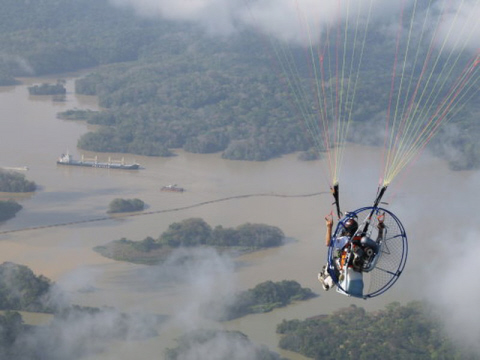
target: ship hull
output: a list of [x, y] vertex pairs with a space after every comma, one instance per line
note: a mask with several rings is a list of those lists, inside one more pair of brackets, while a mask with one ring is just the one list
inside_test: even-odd
[[73, 161], [67, 162], [57, 161], [57, 165], [74, 166], [84, 167], [103, 168], [111, 169], [130, 170], [138, 170], [140, 166], [138, 165], [140, 164], [121, 164], [109, 163], [87, 162]]

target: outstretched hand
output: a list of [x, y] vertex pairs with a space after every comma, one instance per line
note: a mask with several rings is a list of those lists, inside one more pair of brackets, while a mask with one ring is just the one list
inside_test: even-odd
[[331, 213], [325, 217], [326, 222], [326, 226], [331, 228], [333, 225], [333, 216]]

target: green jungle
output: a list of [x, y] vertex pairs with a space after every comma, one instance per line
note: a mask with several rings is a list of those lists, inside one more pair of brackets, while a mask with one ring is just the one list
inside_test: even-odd
[[[55, 74], [93, 68], [86, 76], [76, 82], [76, 93], [97, 95], [103, 111], [59, 114], [59, 117], [84, 120], [91, 124], [102, 125], [98, 131], [88, 133], [79, 139], [78, 145], [81, 149], [102, 152], [116, 152], [155, 156], [170, 156], [177, 147], [196, 153], [221, 152], [224, 158], [242, 160], [266, 160], [297, 151], [305, 151], [301, 158], [310, 159], [312, 143], [301, 123], [300, 115], [290, 95], [272, 51], [258, 32], [242, 29], [232, 36], [208, 36], [193, 24], [138, 17], [130, 8], [113, 8], [107, 0], [48, 0], [31, 2], [27, 0], [3, 0], [0, 18], [0, 44], [3, 54], [0, 58], [0, 85], [15, 84], [21, 76]], [[358, 93], [351, 141], [373, 144], [381, 141], [373, 136], [367, 125], [376, 125], [386, 110], [388, 85], [392, 61], [383, 50], [388, 41], [387, 36], [372, 31], [371, 38], [375, 40], [365, 56]], [[471, 100], [453, 121], [442, 129], [430, 146], [437, 155], [445, 157], [453, 169], [475, 169], [480, 167], [480, 145], [476, 140], [480, 132], [477, 118], [480, 112], [480, 102]], [[309, 70], [305, 68], [300, 76], [307, 77]], [[304, 51], [299, 48], [291, 48], [293, 53]]]

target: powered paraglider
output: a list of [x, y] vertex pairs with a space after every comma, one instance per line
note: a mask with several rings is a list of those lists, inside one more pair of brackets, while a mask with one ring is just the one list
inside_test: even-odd
[[[394, 214], [387, 210], [379, 207], [365, 207], [346, 214], [338, 223], [328, 250], [328, 263], [327, 270], [337, 287], [337, 291], [343, 294], [366, 299], [380, 295], [389, 289], [397, 281], [405, 266], [408, 253], [408, 245], [406, 232], [400, 221]], [[349, 242], [339, 250], [337, 242], [345, 230], [345, 225], [349, 219], [363, 220], [357, 231], [351, 238]]]
[[[382, 294], [397, 281], [404, 268], [408, 249], [406, 232], [400, 221], [392, 212], [379, 207], [380, 201], [390, 184], [410, 165], [418, 158], [429, 142], [444, 124], [455, 118], [465, 116], [466, 105], [478, 99], [480, 91], [480, 49], [477, 42], [480, 23], [477, 19], [480, 3], [476, 0], [451, 1], [447, 0], [401, 0], [397, 2], [386, 0], [291, 0], [290, 8], [298, 30], [297, 43], [293, 45], [269, 32], [268, 38], [286, 83], [314, 147], [326, 163], [329, 184], [335, 199], [336, 211], [339, 221], [331, 240], [328, 257], [328, 271], [340, 291], [347, 295], [368, 298]], [[344, 216], [340, 210], [338, 187], [343, 159], [353, 130], [365, 133], [373, 126], [378, 134], [383, 130], [383, 150], [379, 150], [379, 192], [373, 206], [359, 209]], [[351, 216], [357, 217], [364, 223], [340, 255], [336, 253], [335, 244]], [[384, 213], [386, 228], [382, 238], [378, 238], [375, 216]], [[361, 287], [354, 289], [354, 280], [361, 280]], [[253, 11], [261, 2], [253, 1], [250, 5]], [[365, 238], [370, 245], [367, 250], [361, 240]], [[381, 15], [378, 9], [385, 10]]]

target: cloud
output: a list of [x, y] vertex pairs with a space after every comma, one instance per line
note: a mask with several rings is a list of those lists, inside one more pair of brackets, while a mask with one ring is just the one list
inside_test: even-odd
[[[138, 14], [151, 17], [158, 16], [171, 20], [188, 21], [196, 23], [202, 26], [210, 33], [221, 35], [228, 35], [245, 26], [252, 27], [284, 40], [297, 42], [305, 40], [306, 26], [311, 27], [311, 33], [315, 38], [327, 25], [331, 25], [334, 19], [342, 19], [346, 17], [349, 10], [351, 16], [358, 11], [364, 15], [368, 12], [370, 0], [360, 0], [355, 2], [355, 6], [351, 8], [344, 7], [338, 8], [339, 1], [333, 0], [303, 0], [299, 1], [287, 0], [263, 0], [259, 1], [249, 0], [178, 0], [174, 2], [166, 0], [109, 0], [115, 5], [125, 7], [132, 7]], [[375, 8], [388, 9], [392, 7], [390, 3], [377, 0], [372, 0]]]
[[133, 8], [137, 13], [143, 16], [154, 17], [156, 16], [171, 20], [188, 21], [200, 24], [212, 33], [227, 35], [244, 26], [249, 26], [266, 32], [281, 39], [295, 41], [305, 41], [306, 28], [316, 38], [326, 27], [345, 19], [356, 20], [358, 14], [360, 19], [365, 19], [371, 11], [373, 18], [385, 18], [399, 10], [399, 3], [385, 0], [362, 0], [342, 2], [335, 0], [226, 0], [178, 0], [174, 2], [167, 0], [110, 0], [113, 5]]
[[158, 334], [153, 330], [156, 326], [157, 318], [150, 316], [132, 316], [123, 314], [113, 309], [104, 309], [87, 311], [73, 308], [56, 315], [48, 325], [33, 328], [21, 334], [17, 339], [13, 347], [9, 350], [12, 358], [39, 359], [76, 359], [103, 351], [109, 345], [109, 341], [117, 340], [129, 341], [147, 338]]
[[214, 331], [212, 332], [200, 333], [192, 332], [187, 335], [187, 339], [190, 335], [191, 339], [181, 340], [181, 349], [177, 357], [185, 360], [207, 359], [214, 360], [228, 359], [233, 360], [252, 359], [251, 360], [268, 358], [271, 359], [281, 359], [268, 351], [265, 347], [256, 346], [252, 343], [242, 334], [234, 332], [228, 332]]
[[477, 341], [480, 337], [480, 327], [478, 305], [480, 301], [480, 292], [477, 275], [480, 271], [478, 256], [480, 252], [480, 243], [478, 239], [478, 231], [463, 231], [454, 233], [450, 231], [451, 239], [455, 238], [455, 243], [450, 241], [439, 246], [442, 251], [433, 261], [432, 268], [427, 286], [430, 293], [430, 301], [435, 304], [450, 336], [464, 346], [479, 354], [480, 354], [480, 345]]
[[4, 54], [0, 53], [0, 63], [3, 63], [12, 68], [17, 69], [16, 71], [21, 73], [23, 75], [32, 75], [34, 74], [34, 70], [27, 60], [24, 58], [16, 55], [8, 54]]
[[[180, 0], [173, 1], [164, 0], [109, 0], [116, 6], [133, 8], [140, 16], [159, 17], [176, 21], [186, 21], [198, 24], [211, 34], [220, 35], [228, 35], [246, 27], [254, 28], [282, 40], [305, 44], [310, 36], [314, 42], [319, 42], [322, 33], [329, 27], [348, 18], [352, 29], [358, 18], [364, 25], [369, 16], [372, 26], [390, 28], [392, 37], [396, 35], [398, 21], [402, 12], [407, 19], [415, 4], [414, 0], [397, 1], [385, 0], [352, 0], [340, 2], [336, 0]], [[480, 18], [480, 5], [474, 0], [455, 2], [444, 0], [432, 0], [429, 12], [423, 2], [417, 2], [416, 12], [417, 26], [421, 26], [424, 18], [428, 19], [430, 31], [440, 22], [439, 35], [440, 42], [447, 41], [452, 47], [459, 38], [471, 49], [478, 50], [476, 40], [480, 34], [477, 18]]]
[[428, 165], [433, 159], [424, 156], [422, 160], [425, 166], [419, 166], [416, 171], [421, 179], [424, 175], [419, 172], [425, 171], [430, 174], [431, 182], [418, 182], [413, 174], [403, 188], [414, 196], [396, 199], [395, 203], [405, 208], [400, 214], [409, 236], [409, 256], [404, 274], [401, 278], [402, 285], [406, 286], [406, 291], [413, 291], [417, 298], [427, 301], [433, 305], [449, 336], [480, 355], [480, 328], [478, 304], [480, 300], [480, 290], [477, 276], [480, 272], [480, 264], [477, 257], [480, 252], [479, 232], [480, 228], [473, 215], [477, 206], [477, 197], [480, 181], [480, 173], [450, 173], [437, 166]]
[[[190, 300], [185, 302], [180, 311], [174, 315], [175, 326], [179, 326], [185, 330], [193, 330], [198, 329], [207, 324], [204, 314], [205, 307], [216, 299], [229, 298], [234, 292], [235, 286], [234, 267], [234, 263], [230, 257], [218, 254], [214, 249], [178, 249], [172, 255], [166, 263], [161, 268], [163, 272], [172, 273], [180, 273], [186, 289], [185, 298]], [[185, 262], [185, 258], [190, 260]]]
[[440, 16], [439, 27], [439, 46], [444, 44], [457, 51], [462, 51], [464, 47], [478, 54], [479, 47], [478, 40], [480, 36], [480, 27], [478, 19], [480, 18], [480, 2], [473, 0], [466, 0], [464, 1], [445, 3], [438, 1], [436, 5], [437, 16]]
[[95, 291], [96, 287], [95, 283], [97, 278], [101, 275], [101, 271], [99, 269], [90, 267], [84, 267], [82, 266], [62, 276], [56, 283], [57, 287], [68, 293], [81, 292], [88, 292]]
[[249, 7], [250, 21], [244, 18], [245, 22], [254, 25], [264, 31], [283, 40], [300, 43], [309, 43], [308, 36], [315, 43], [321, 41], [321, 35], [328, 29], [336, 29], [337, 24], [341, 24], [341, 31], [347, 26], [351, 28], [358, 27], [362, 32], [370, 21], [376, 21], [383, 18], [389, 24], [391, 16], [399, 11], [399, 2], [380, 0], [361, 0], [340, 2], [336, 0], [301, 0], [297, 1], [289, 0], [277, 1], [271, 0], [252, 2]]
[[[96, 296], [110, 306], [115, 301], [103, 292], [97, 281], [103, 274], [102, 267], [80, 267], [63, 276], [49, 289], [48, 296], [44, 296], [51, 307], [57, 309], [50, 322], [42, 326], [32, 328], [18, 336], [14, 345], [0, 347], [0, 359], [4, 353], [15, 354], [15, 358], [24, 358], [75, 359], [105, 351], [113, 341], [127, 342], [157, 336], [159, 331], [168, 332], [172, 330], [181, 334], [194, 330], [222, 326], [204, 317], [205, 306], [215, 299], [227, 297], [235, 291], [235, 264], [231, 257], [209, 248], [181, 248], [174, 251], [165, 262], [157, 266], [132, 266], [126, 274], [122, 272], [122, 283], [128, 293], [147, 291], [158, 293], [174, 289], [179, 292], [174, 308], [166, 315], [147, 314], [142, 306], [132, 305], [121, 312], [113, 308], [82, 308], [75, 306], [75, 296], [80, 292], [96, 292]], [[12, 263], [10, 267], [3, 264], [2, 282], [8, 285], [10, 292], [17, 291], [19, 297], [23, 294], [15, 286], [17, 277], [12, 275], [10, 269], [24, 268]], [[216, 354], [237, 344], [219, 335], [205, 346]], [[200, 353], [206, 348], [200, 347]], [[4, 330], [0, 327], [0, 333]]]
[[228, 35], [235, 31], [236, 25], [236, 18], [241, 5], [245, 1], [239, 0], [232, 0], [228, 1], [222, 0], [178, 0], [174, 1], [164, 0], [109, 0], [115, 5], [125, 7], [132, 7], [139, 14], [143, 16], [152, 17], [159, 16], [170, 20], [187, 21], [198, 23], [211, 33], [222, 34]]

